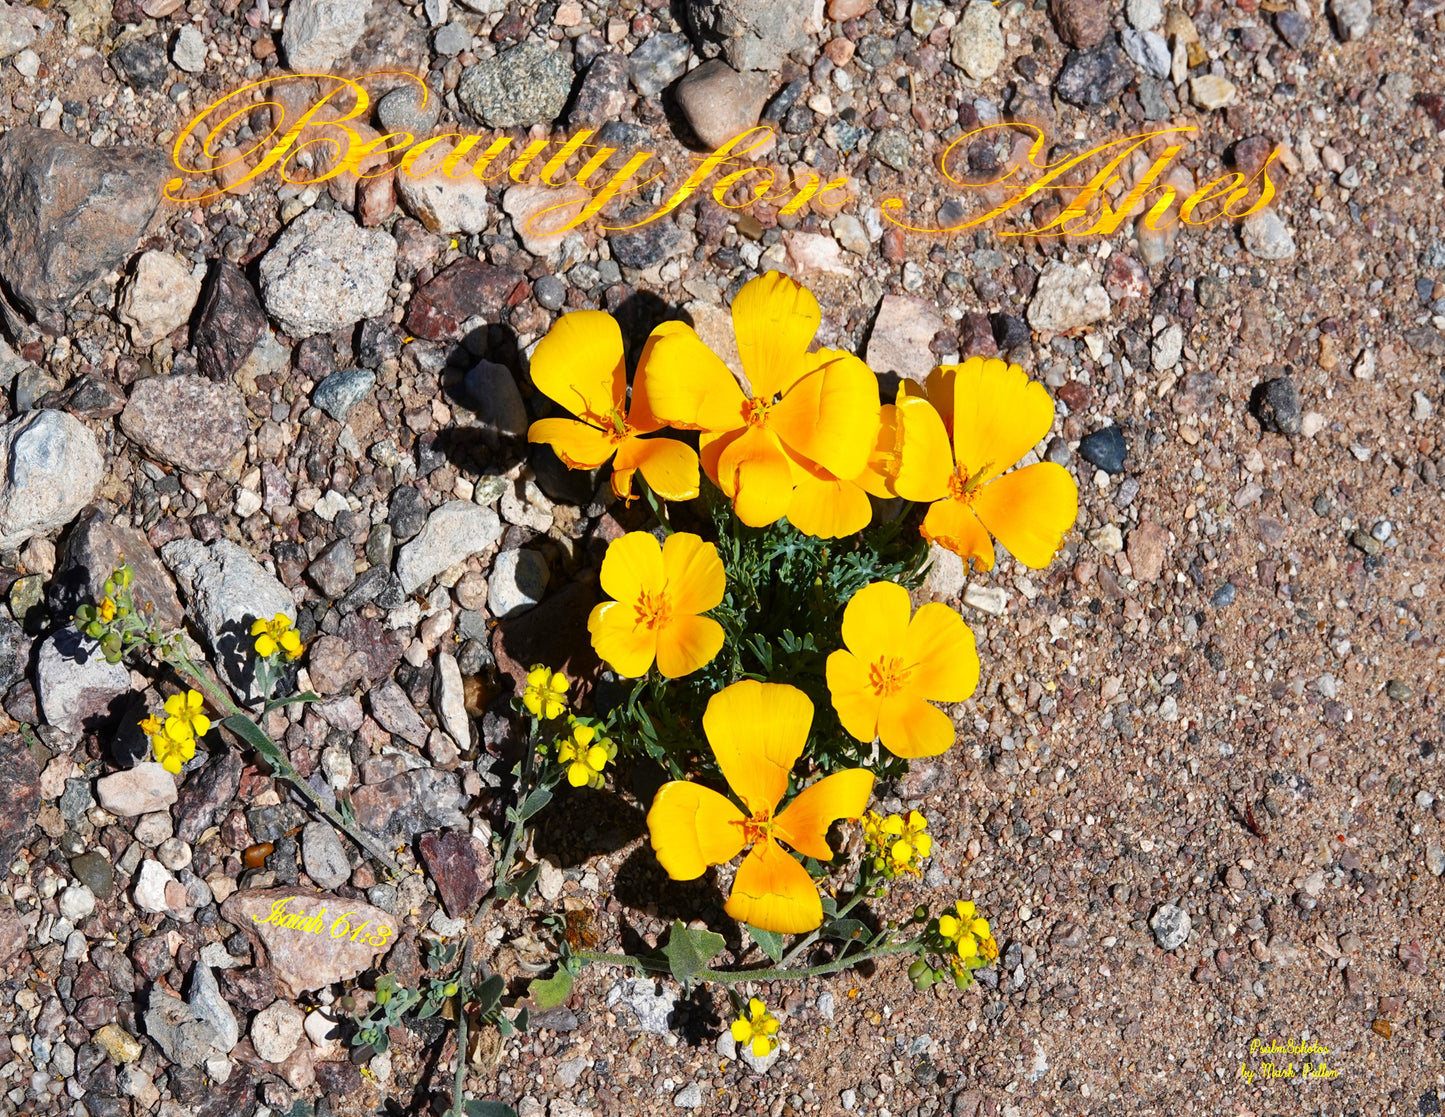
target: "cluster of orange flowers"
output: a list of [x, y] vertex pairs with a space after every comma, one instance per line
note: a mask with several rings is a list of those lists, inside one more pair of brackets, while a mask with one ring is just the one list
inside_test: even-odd
[[[935, 369], [923, 386], [904, 381], [893, 404], [881, 405], [876, 375], [856, 356], [829, 348], [808, 352], [822, 316], [813, 295], [785, 275], [771, 272], [744, 285], [731, 308], [742, 369], [736, 376], [685, 323], [665, 322], [648, 338], [628, 392], [622, 333], [610, 315], [587, 310], [564, 315], [534, 351], [531, 370], [538, 388], [577, 417], [543, 419], [531, 427], [530, 440], [550, 444], [570, 468], [593, 468], [613, 460], [613, 493], [630, 500], [636, 471], [665, 500], [697, 497], [700, 469], [730, 500], [740, 522], [758, 528], [785, 518], [798, 530], [824, 539], [852, 535], [869, 524], [873, 497], [926, 503], [922, 534], [987, 570], [993, 566], [995, 537], [1024, 565], [1047, 565], [1077, 515], [1077, 490], [1067, 470], [1048, 462], [1012, 469], [1046, 435], [1054, 420], [1052, 399], [1016, 366], [977, 359]], [[725, 910], [743, 923], [777, 933], [802, 933], [820, 926], [824, 911], [809, 873], [783, 846], [818, 860], [832, 859], [826, 831], [834, 821], [863, 815], [875, 780], [865, 767], [838, 771], [804, 788], [780, 811], [813, 721], [814, 703], [797, 687], [744, 679], [712, 695], [702, 719], [704, 735], [737, 802], [690, 780], [669, 781], [655, 796], [647, 820], [657, 859], [673, 879], [693, 879], [749, 850], [738, 869]], [[934, 704], [964, 702], [978, 685], [979, 665], [973, 634], [956, 611], [933, 602], [914, 610], [904, 586], [877, 581], [855, 592], [842, 613], [842, 645], [826, 660], [826, 684], [841, 725], [854, 737], [908, 758], [940, 754], [956, 739], [951, 718]], [[610, 544], [599, 577], [608, 599], [594, 608], [587, 625], [597, 654], [622, 676], [679, 678], [707, 665], [725, 645], [725, 630], [707, 614], [726, 597], [726, 572], [716, 547], [695, 534], [631, 532]], [[914, 870], [931, 849], [924, 819], [875, 820], [886, 876]], [[659, 433], [666, 427], [699, 432], [698, 450]]]
[[[615, 320], [602, 311], [578, 311], [563, 316], [536, 348], [530, 369], [535, 386], [577, 418], [546, 418], [531, 425], [529, 439], [550, 445], [569, 467], [591, 469], [613, 460], [612, 488], [619, 498], [630, 499], [636, 471], [663, 499], [683, 500], [698, 496], [699, 468], [731, 501], [740, 521], [755, 528], [786, 518], [802, 533], [827, 538], [850, 535], [868, 526], [872, 513], [869, 495], [929, 504], [921, 533], [987, 570], [994, 564], [993, 537], [1025, 566], [1046, 566], [1077, 514], [1077, 490], [1068, 471], [1052, 463], [1036, 463], [1008, 472], [1048, 432], [1054, 417], [1052, 398], [1016, 366], [977, 358], [936, 369], [923, 386], [903, 381], [893, 404], [881, 404], [876, 376], [860, 358], [841, 350], [809, 349], [822, 317], [813, 294], [782, 273], [770, 272], [745, 284], [731, 307], [742, 371], [736, 375], [685, 323], [667, 321], [650, 335], [635, 371], [629, 403], [622, 334]], [[665, 428], [700, 432], [698, 452], [674, 438], [653, 437]]]

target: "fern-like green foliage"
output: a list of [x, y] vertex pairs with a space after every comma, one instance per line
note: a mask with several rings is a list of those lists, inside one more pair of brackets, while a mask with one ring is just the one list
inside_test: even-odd
[[877, 524], [851, 538], [830, 540], [804, 535], [784, 520], [765, 528], [750, 528], [740, 522], [725, 502], [715, 498], [711, 503], [715, 542], [726, 571], [727, 587], [722, 604], [710, 613], [724, 627], [725, 644], [714, 660], [690, 676], [668, 681], [653, 671], [634, 685], [626, 702], [613, 712], [609, 731], [625, 752], [649, 757], [668, 769], [673, 778], [721, 778], [702, 733], [701, 717], [712, 694], [743, 678], [794, 685], [806, 693], [816, 709], [805, 759], [825, 772], [856, 766], [872, 767], [885, 780], [903, 776], [908, 763], [883, 750], [876, 760], [872, 744], [861, 743], [843, 730], [832, 708], [824, 672], [828, 654], [841, 647], [841, 620], [844, 607], [856, 591], [875, 581], [894, 581], [912, 590], [922, 582], [928, 550], [910, 521], [892, 520]]

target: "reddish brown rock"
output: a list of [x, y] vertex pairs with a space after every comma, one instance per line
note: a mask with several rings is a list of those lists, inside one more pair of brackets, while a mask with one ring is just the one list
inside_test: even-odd
[[418, 291], [410, 304], [406, 325], [413, 335], [430, 340], [446, 340], [459, 338], [461, 323], [473, 316], [495, 319], [499, 311], [507, 306], [508, 296], [525, 277], [511, 270], [464, 257], [450, 265]]
[[1059, 35], [1065, 43], [1083, 50], [1093, 48], [1101, 42], [1111, 29], [1108, 6], [1100, 0], [1050, 0], [1049, 9]]
[[490, 890], [493, 877], [493, 859], [484, 846], [474, 838], [457, 832], [427, 834], [420, 839], [419, 847], [422, 858], [448, 914], [454, 918], [460, 918]]
[[395, 941], [399, 927], [394, 917], [372, 905], [326, 893], [290, 888], [247, 889], [234, 894], [222, 906], [222, 916], [242, 930], [254, 944], [258, 964], [266, 965], [292, 996], [353, 978], [372, 965], [374, 957], [387, 951]]
[[1144, 521], [1130, 533], [1127, 545], [1127, 556], [1135, 578], [1144, 582], [1156, 582], [1162, 573], [1169, 537], [1168, 530], [1154, 523]]

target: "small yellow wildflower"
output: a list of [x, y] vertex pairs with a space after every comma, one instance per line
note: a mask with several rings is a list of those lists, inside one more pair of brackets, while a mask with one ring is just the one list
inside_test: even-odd
[[863, 822], [865, 840], [874, 852], [874, 868], [890, 879], [904, 873], [921, 874], [921, 861], [931, 856], [931, 837], [927, 832], [927, 819], [919, 812], [913, 809], [906, 818], [897, 814], [881, 817], [871, 810]]
[[98, 608], [98, 613], [100, 620], [106, 623], [110, 623], [115, 619], [117, 611], [116, 603], [111, 597], [107, 596], [102, 599]]
[[749, 1044], [755, 1058], [765, 1058], [779, 1045], [776, 1036], [781, 1024], [767, 1009], [763, 1001], [758, 998], [751, 998], [746, 1012], [731, 1024], [731, 1035], [737, 1044]]
[[206, 735], [211, 725], [209, 718], [203, 713], [204, 698], [200, 693], [192, 689], [183, 694], [176, 694], [165, 700], [164, 708], [168, 716], [165, 723], [165, 736], [179, 742]]
[[570, 735], [558, 742], [557, 761], [567, 766], [567, 779], [571, 786], [601, 788], [605, 782], [603, 772], [606, 764], [616, 757], [616, 745], [609, 739], [597, 740], [597, 730], [590, 726], [573, 723]]
[[960, 901], [955, 904], [952, 911], [947, 911], [939, 917], [937, 927], [939, 935], [949, 943], [959, 962], [965, 962], [980, 955], [990, 961], [998, 957], [998, 948], [987, 920], [977, 916], [975, 903], [968, 901]]
[[534, 665], [528, 672], [522, 703], [529, 713], [543, 720], [551, 720], [561, 716], [566, 710], [566, 693], [570, 684], [565, 676], [542, 665]]
[[293, 629], [291, 620], [283, 614], [278, 614], [270, 621], [259, 619], [254, 622], [251, 629], [251, 635], [257, 637], [255, 644], [256, 655], [267, 659], [281, 651], [291, 660], [298, 659], [304, 650], [298, 633]]
[[139, 722], [139, 728], [147, 735], [157, 762], [172, 774], [178, 774], [183, 764], [195, 756], [195, 739], [186, 725], [178, 723], [178, 736], [167, 731], [166, 723], [156, 716], [149, 716]]

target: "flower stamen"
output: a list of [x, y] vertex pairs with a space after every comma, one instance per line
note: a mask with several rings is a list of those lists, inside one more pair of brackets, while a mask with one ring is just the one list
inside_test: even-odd
[[911, 666], [905, 665], [902, 657], [882, 657], [870, 667], [870, 685], [879, 697], [890, 697], [900, 692], [906, 685], [912, 670]]

